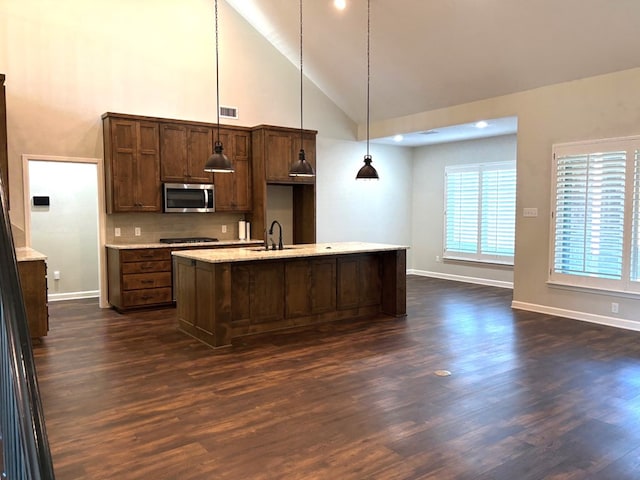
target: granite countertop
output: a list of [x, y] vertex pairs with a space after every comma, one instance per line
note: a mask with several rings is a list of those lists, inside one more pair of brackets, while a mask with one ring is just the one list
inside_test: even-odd
[[359, 253], [401, 250], [407, 250], [408, 246], [360, 242], [336, 242], [330, 243], [289, 245], [283, 250], [271, 250], [265, 251], [263, 247], [258, 247], [227, 249], [195, 250], [186, 250], [171, 252], [174, 256], [212, 263], [218, 263], [277, 259], [322, 256]]
[[147, 243], [123, 244], [106, 244], [104, 247], [116, 249], [130, 249], [153, 248], [196, 247], [206, 246], [214, 249], [219, 247], [232, 246], [261, 245], [265, 242], [262, 240], [222, 240], [214, 242], [199, 242], [177, 243], [163, 243], [159, 242]]
[[47, 260], [47, 256], [29, 247], [19, 247], [15, 248], [16, 258], [18, 262], [28, 261], [32, 261]]

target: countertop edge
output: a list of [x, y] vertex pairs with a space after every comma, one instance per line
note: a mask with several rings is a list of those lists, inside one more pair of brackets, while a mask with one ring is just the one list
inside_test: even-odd
[[33, 261], [47, 260], [48, 257], [42, 253], [29, 247], [17, 247], [15, 249], [16, 259], [18, 262]]
[[173, 256], [209, 263], [227, 263], [298, 258], [369, 253], [400, 250], [408, 250], [409, 246], [358, 242], [335, 242], [321, 244], [293, 245], [283, 250], [257, 250], [253, 248], [240, 248], [229, 251], [211, 249], [207, 250], [183, 250], [172, 252]]

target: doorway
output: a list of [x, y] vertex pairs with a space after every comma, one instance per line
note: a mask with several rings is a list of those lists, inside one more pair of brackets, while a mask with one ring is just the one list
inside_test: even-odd
[[104, 244], [103, 234], [104, 230], [102, 174], [102, 167], [100, 159], [23, 155], [23, 169], [26, 245], [47, 256], [47, 284], [49, 301], [98, 297], [102, 306], [104, 296], [102, 295], [104, 255], [100, 246]]

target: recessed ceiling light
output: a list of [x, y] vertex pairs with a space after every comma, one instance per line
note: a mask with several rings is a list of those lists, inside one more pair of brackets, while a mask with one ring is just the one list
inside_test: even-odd
[[486, 121], [480, 121], [476, 123], [475, 122], [475, 127], [480, 129], [485, 128], [489, 125], [488, 124]]
[[334, 0], [334, 5], [337, 9], [342, 10], [344, 10], [346, 6], [346, 0]]
[[403, 140], [403, 136], [399, 134], [398, 134], [394, 136], [393, 139], [396, 142], [401, 142]]

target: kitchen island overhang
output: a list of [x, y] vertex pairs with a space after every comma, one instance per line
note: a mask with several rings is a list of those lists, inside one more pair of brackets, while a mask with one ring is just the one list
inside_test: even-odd
[[403, 317], [406, 313], [406, 246], [356, 242], [340, 242], [317, 244], [293, 245], [281, 250], [266, 250], [262, 247], [241, 248], [230, 250], [186, 250], [173, 252], [175, 267], [177, 316], [179, 329], [214, 348], [230, 346], [234, 338], [332, 321], [368, 317]]

